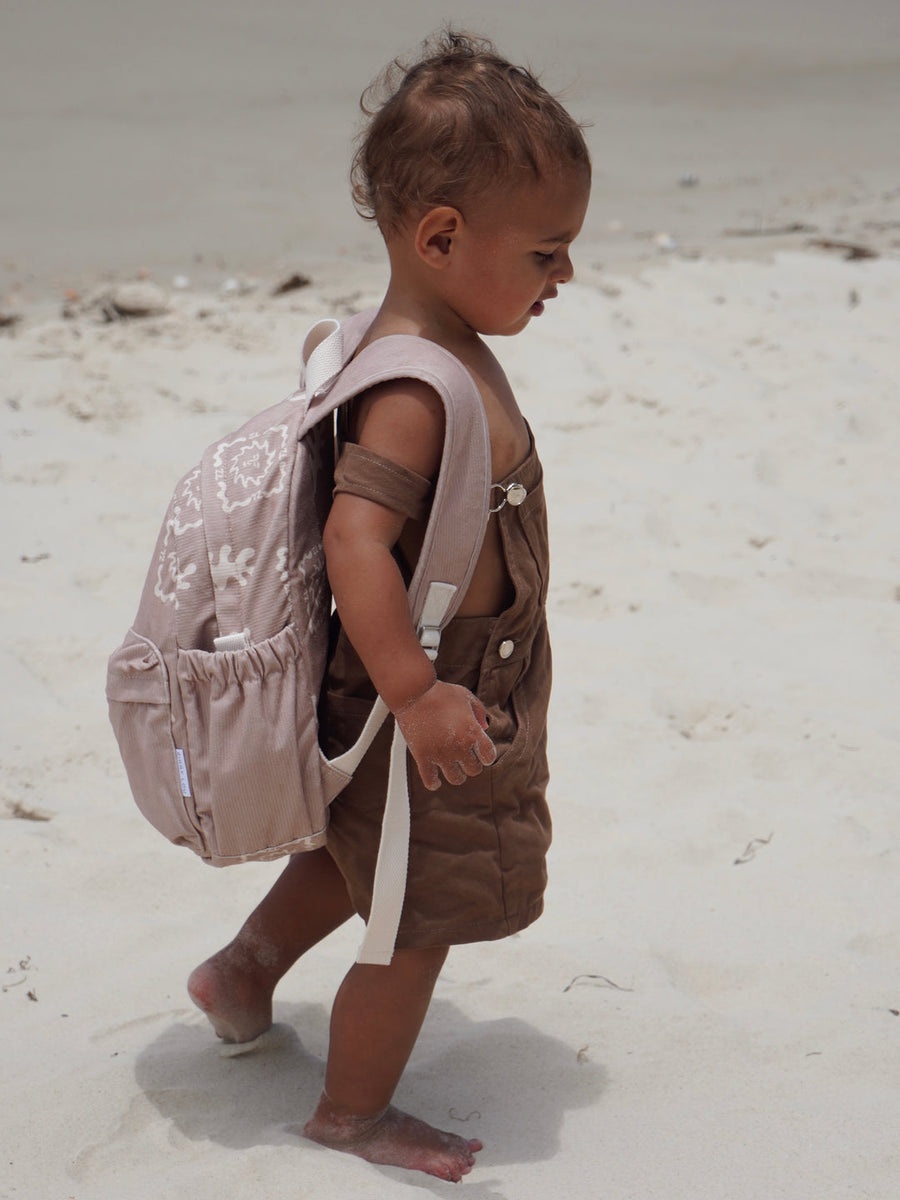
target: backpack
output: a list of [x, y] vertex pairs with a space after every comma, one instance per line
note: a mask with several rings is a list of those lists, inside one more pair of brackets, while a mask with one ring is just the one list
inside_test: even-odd
[[[135, 800], [144, 816], [173, 843], [189, 847], [212, 866], [271, 859], [324, 845], [329, 804], [348, 782], [389, 711], [379, 697], [358, 741], [337, 759], [327, 760], [319, 747], [317, 707], [326, 666], [331, 603], [322, 548], [322, 530], [331, 505], [335, 439], [333, 415], [338, 407], [375, 384], [396, 378], [418, 378], [435, 388], [445, 407], [445, 443], [427, 530], [409, 590], [410, 613], [427, 654], [436, 659], [441, 631], [459, 606], [477, 560], [488, 518], [491, 449], [478, 387], [459, 361], [442, 348], [421, 338], [397, 334], [376, 340], [353, 357], [374, 315], [365, 312], [341, 324], [332, 319], [315, 324], [304, 341], [299, 390], [207, 448], [200, 463], [180, 480], [166, 512], [133, 626], [108, 661], [107, 689], [110, 717]], [[388, 792], [370, 917], [358, 961], [390, 963], [405, 887], [409, 832], [406, 747], [395, 725]]]

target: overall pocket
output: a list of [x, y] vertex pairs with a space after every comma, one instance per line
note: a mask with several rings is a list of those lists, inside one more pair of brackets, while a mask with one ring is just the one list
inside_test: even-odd
[[300, 636], [291, 624], [270, 639], [239, 651], [213, 652], [190, 650], [178, 652], [177, 677], [185, 714], [192, 800], [211, 862], [218, 865], [250, 859], [274, 858], [290, 851], [313, 848], [324, 843], [328, 812], [323, 786], [324, 759], [318, 746], [316, 712], [318, 684], [311, 678]]
[[172, 734], [170, 681], [162, 654], [153, 643], [130, 630], [125, 640], [109, 659], [106, 690], [110, 717], [133, 795], [138, 807], [147, 820], [172, 842], [188, 846], [199, 853], [201, 845], [197, 828], [186, 805], [178, 754]]

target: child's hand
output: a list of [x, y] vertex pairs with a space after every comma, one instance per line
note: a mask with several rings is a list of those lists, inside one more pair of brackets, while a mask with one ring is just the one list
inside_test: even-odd
[[460, 686], [436, 681], [426, 692], [397, 711], [395, 717], [426, 788], [433, 791], [440, 787], [440, 771], [449, 784], [460, 785], [469, 777], [476, 776], [496, 759], [496, 748], [485, 732], [487, 721], [484, 706], [471, 692]]

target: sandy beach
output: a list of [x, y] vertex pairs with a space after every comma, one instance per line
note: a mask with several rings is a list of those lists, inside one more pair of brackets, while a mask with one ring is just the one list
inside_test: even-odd
[[[435, 1124], [485, 1141], [465, 1191], [480, 1200], [611, 1197], [615, 1200], [889, 1200], [896, 1195], [900, 955], [897, 794], [900, 691], [900, 436], [897, 419], [900, 174], [895, 132], [900, 92], [900, 14], [890, 3], [610, 4], [603, 10], [569, 0], [536, 14], [498, 3], [487, 22], [464, 6], [453, 17], [494, 35], [506, 54], [532, 60], [585, 121], [597, 169], [593, 206], [576, 258], [577, 278], [522, 336], [496, 346], [542, 450], [551, 514], [555, 684], [550, 740], [555, 831], [546, 915], [520, 937], [453, 951], [396, 1102]], [[278, 1035], [263, 1053], [227, 1060], [183, 988], [189, 969], [229, 938], [278, 872], [277, 863], [214, 871], [157, 836], [133, 805], [105, 713], [105, 661], [130, 624], [170, 489], [210, 440], [294, 389], [302, 335], [315, 318], [376, 305], [386, 276], [378, 243], [346, 198], [346, 170], [359, 90], [387, 58], [438, 24], [445, 10], [391, 0], [375, 28], [322, 6], [171, 4], [126, 13], [93, 0], [76, 8], [13, 5], [1, 52], [0, 154], [10, 170], [0, 197], [0, 509], [3, 698], [0, 702], [0, 1024], [2, 1038], [0, 1195], [14, 1200], [275, 1197], [376, 1198], [446, 1192], [447, 1184], [327, 1152], [298, 1136], [322, 1084], [331, 999], [360, 941], [361, 923], [346, 927], [296, 967], [275, 994]], [[116, 290], [137, 281], [159, 305], [148, 317], [115, 315]], [[272, 295], [296, 271], [312, 283]]]

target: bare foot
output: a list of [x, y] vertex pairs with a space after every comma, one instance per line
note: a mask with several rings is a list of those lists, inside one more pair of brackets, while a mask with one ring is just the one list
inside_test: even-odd
[[227, 1043], [243, 1043], [253, 1041], [272, 1026], [272, 993], [274, 989], [257, 957], [237, 942], [233, 942], [196, 968], [189, 977], [187, 987], [191, 999], [208, 1017], [217, 1035]]
[[477, 1152], [483, 1148], [478, 1139], [467, 1140], [457, 1135], [441, 1131], [414, 1117], [390, 1106], [382, 1113], [368, 1118], [342, 1113], [324, 1093], [315, 1113], [303, 1129], [304, 1136], [330, 1148], [353, 1154], [371, 1163], [396, 1166], [421, 1171], [444, 1180], [458, 1182], [472, 1170]]

